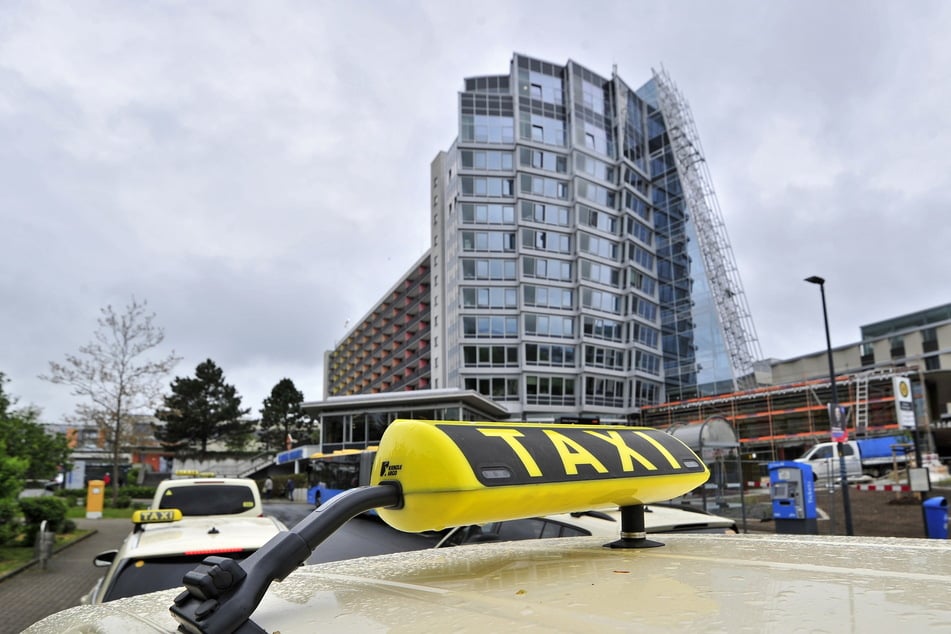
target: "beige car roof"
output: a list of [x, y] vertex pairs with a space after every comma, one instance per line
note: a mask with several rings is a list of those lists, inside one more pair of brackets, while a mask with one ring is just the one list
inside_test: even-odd
[[173, 554], [196, 550], [233, 548], [258, 549], [279, 532], [286, 529], [282, 522], [270, 517], [220, 516], [196, 516], [169, 523], [144, 524], [142, 531], [131, 533], [124, 543], [118, 556], [143, 558]]
[[[267, 632], [444, 631], [479, 632], [508, 630], [682, 632], [713, 631], [882, 631], [899, 628], [910, 632], [945, 626], [951, 621], [951, 543], [945, 540], [771, 535], [677, 535], [663, 535], [664, 548], [605, 549], [603, 538], [593, 537], [495, 543], [411, 552], [302, 567], [271, 587], [252, 619]], [[167, 610], [178, 591], [168, 591], [60, 612], [26, 630], [32, 634], [73, 631], [129, 634], [133, 632], [174, 631], [178, 624]]]

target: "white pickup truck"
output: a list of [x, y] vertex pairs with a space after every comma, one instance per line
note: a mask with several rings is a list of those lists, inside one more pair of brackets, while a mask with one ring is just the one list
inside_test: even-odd
[[845, 443], [833, 442], [820, 443], [807, 450], [796, 462], [809, 463], [817, 480], [840, 477], [840, 449], [845, 460], [847, 479], [857, 479], [866, 474], [878, 478], [896, 467], [902, 468], [911, 460], [913, 447], [907, 437], [899, 435], [846, 441]]

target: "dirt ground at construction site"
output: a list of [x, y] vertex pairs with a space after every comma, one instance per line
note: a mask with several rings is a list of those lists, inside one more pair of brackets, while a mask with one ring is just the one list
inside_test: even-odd
[[[849, 502], [854, 536], [869, 536], [922, 538], [927, 537], [923, 500], [920, 493], [885, 491], [870, 491], [851, 488], [849, 492]], [[843, 495], [840, 488], [830, 492], [825, 488], [816, 491], [816, 501], [820, 517], [817, 522], [817, 534], [846, 535], [846, 527]], [[772, 532], [776, 529], [771, 517], [771, 504], [767, 495], [754, 498], [748, 506], [748, 530]], [[941, 497], [951, 502], [951, 489], [934, 489], [927, 494], [928, 498]]]

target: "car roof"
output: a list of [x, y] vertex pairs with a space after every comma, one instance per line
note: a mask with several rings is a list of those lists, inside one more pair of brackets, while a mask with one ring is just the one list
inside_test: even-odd
[[210, 483], [227, 484], [246, 486], [250, 486], [256, 488], [257, 484], [255, 480], [248, 478], [222, 477], [206, 476], [208, 477], [175, 477], [164, 480], [159, 484], [166, 484], [171, 483], [177, 486], [182, 486], [206, 484]]
[[140, 530], [132, 532], [123, 543], [117, 558], [148, 558], [208, 549], [257, 549], [276, 534], [286, 528], [280, 521], [271, 517], [223, 516], [193, 516], [169, 523], [143, 524]]
[[[751, 534], [728, 536], [679, 534], [664, 536], [665, 547], [650, 549], [610, 549], [598, 536], [484, 544], [441, 550], [424, 550], [296, 568], [283, 582], [272, 584], [252, 618], [263, 630], [283, 632], [404, 630], [415, 622], [430, 630], [489, 631], [530, 626], [560, 631], [619, 630], [654, 632], [712, 630], [727, 631], [847, 630], [872, 632], [892, 625], [914, 631], [951, 620], [951, 543], [920, 539]], [[118, 600], [92, 609], [85, 606], [56, 614], [26, 630], [34, 634], [65, 631], [84, 624], [96, 632], [174, 631], [178, 624], [167, 610], [178, 590]]]

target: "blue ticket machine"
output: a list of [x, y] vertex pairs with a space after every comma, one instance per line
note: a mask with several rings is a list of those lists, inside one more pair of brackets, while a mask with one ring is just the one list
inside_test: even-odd
[[818, 534], [815, 488], [812, 468], [809, 464], [790, 461], [777, 461], [768, 464], [773, 515], [777, 533], [792, 534]]

